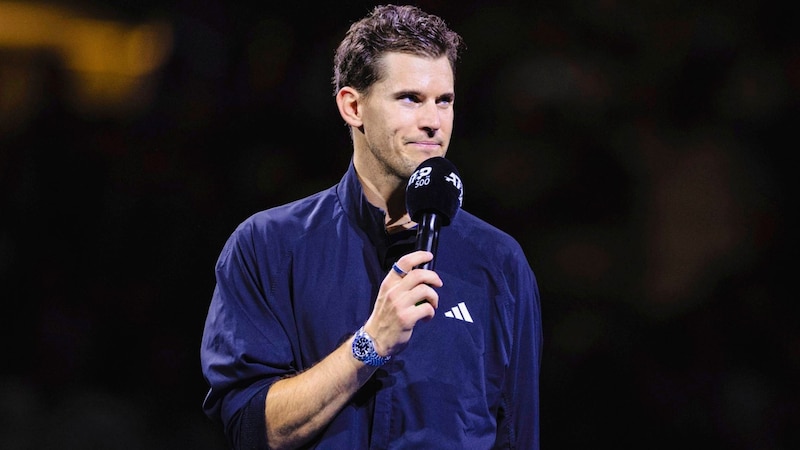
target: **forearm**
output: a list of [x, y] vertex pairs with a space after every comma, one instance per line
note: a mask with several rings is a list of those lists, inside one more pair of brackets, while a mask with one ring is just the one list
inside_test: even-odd
[[[266, 394], [265, 409], [266, 435], [270, 449], [289, 449], [298, 447], [308, 442], [330, 423], [359, 389], [377, 370], [352, 356], [352, 337], [314, 366], [298, 375], [275, 382]], [[372, 313], [364, 326], [375, 341], [375, 349], [380, 355], [389, 356], [397, 354], [406, 346], [417, 321], [432, 318], [438, 305], [438, 295], [433, 288], [442, 286], [442, 281], [435, 272], [428, 270], [411, 270], [403, 277], [391, 270], [382, 283]], [[431, 260], [433, 256], [430, 252], [418, 251], [404, 256], [397, 261], [403, 267], [415, 267]]]
[[322, 361], [306, 371], [295, 376], [278, 381], [270, 387], [266, 399], [265, 409], [267, 440], [271, 449], [286, 449], [295, 448], [307, 442], [326, 426], [375, 371], [374, 367], [369, 366], [355, 359], [351, 352], [352, 339], [348, 340]]

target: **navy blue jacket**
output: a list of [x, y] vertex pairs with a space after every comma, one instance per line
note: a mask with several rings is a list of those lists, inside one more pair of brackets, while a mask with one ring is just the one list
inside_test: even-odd
[[[481, 449], [500, 448], [539, 449], [539, 378], [542, 344], [540, 301], [535, 277], [519, 244], [508, 235], [462, 209], [440, 233], [435, 268], [445, 285], [437, 289], [440, 304], [432, 321], [418, 322], [407, 348], [383, 366], [307, 448], [323, 449]], [[338, 185], [304, 199], [257, 213], [242, 222], [226, 242], [216, 265], [217, 282], [206, 321], [201, 350], [202, 370], [210, 388], [203, 406], [209, 416], [222, 421], [227, 436], [235, 448], [265, 448], [264, 401], [268, 387], [281, 378], [310, 368], [350, 337], [369, 318], [379, 286], [394, 259], [413, 249], [413, 235], [397, 244], [384, 230], [384, 212], [367, 202], [352, 164]]]

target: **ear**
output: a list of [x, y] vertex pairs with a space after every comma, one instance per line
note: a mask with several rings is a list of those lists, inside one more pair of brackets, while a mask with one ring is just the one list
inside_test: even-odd
[[336, 102], [341, 116], [346, 123], [351, 126], [357, 128], [362, 126], [363, 122], [361, 118], [360, 102], [362, 97], [359, 92], [349, 86], [345, 86], [339, 90], [336, 96]]

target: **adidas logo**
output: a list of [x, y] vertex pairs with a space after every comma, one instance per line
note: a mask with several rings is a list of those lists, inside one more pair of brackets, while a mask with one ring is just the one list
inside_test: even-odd
[[472, 323], [473, 320], [464, 302], [460, 302], [457, 306], [452, 307], [451, 310], [444, 313], [445, 317], [452, 318]]

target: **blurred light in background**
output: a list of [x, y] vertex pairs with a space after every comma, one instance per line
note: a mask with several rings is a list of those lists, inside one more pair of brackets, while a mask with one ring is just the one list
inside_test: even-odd
[[155, 20], [144, 23], [127, 23], [64, 7], [40, 3], [0, 2], [0, 132], [6, 132], [22, 124], [36, 109], [43, 91], [53, 93], [45, 84], [52, 82], [53, 68], [67, 78], [56, 82], [62, 83], [66, 106], [81, 114], [98, 115], [126, 115], [145, 108], [153, 98], [155, 84], [153, 79], [172, 51], [172, 30], [169, 24]]

